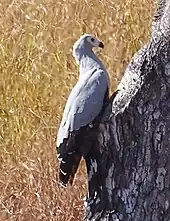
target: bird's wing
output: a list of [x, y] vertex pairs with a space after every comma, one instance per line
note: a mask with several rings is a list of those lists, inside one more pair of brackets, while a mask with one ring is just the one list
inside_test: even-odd
[[87, 125], [92, 122], [95, 118], [100, 112], [103, 106], [103, 102], [105, 94], [108, 88], [108, 75], [105, 71], [101, 70], [92, 69], [92, 70], [83, 75], [79, 80], [72, 90], [70, 94], [65, 107], [62, 121], [60, 125], [59, 131], [57, 137], [57, 146], [59, 147], [62, 142], [63, 142], [64, 138], [67, 138], [70, 132], [80, 129], [82, 127]]

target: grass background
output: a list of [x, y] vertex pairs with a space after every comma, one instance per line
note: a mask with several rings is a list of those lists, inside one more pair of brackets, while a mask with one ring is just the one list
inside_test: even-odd
[[124, 70], [132, 56], [148, 39], [152, 17], [155, 7], [155, 0], [129, 0], [125, 1], [115, 0], [0, 0], [0, 220], [17, 221], [57, 220], [64, 221], [80, 221], [83, 215], [83, 198], [86, 193], [86, 181], [85, 168], [82, 164], [73, 186], [63, 190], [57, 184], [57, 173], [58, 169], [56, 157], [55, 142], [56, 133], [66, 99], [71, 88], [74, 84], [78, 76], [78, 69], [72, 56], [72, 44], [84, 33], [92, 33], [104, 42], [106, 48], [98, 54], [108, 69], [111, 79], [113, 91], [120, 80]]

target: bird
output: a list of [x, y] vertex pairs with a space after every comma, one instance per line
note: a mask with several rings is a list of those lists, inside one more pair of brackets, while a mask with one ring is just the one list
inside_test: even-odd
[[92, 48], [104, 48], [104, 44], [99, 40], [95, 37], [89, 34], [84, 34], [77, 40], [73, 46], [73, 50], [72, 52], [76, 62], [79, 67], [79, 77], [77, 82], [71, 91], [65, 106], [61, 122], [58, 131], [56, 144], [57, 148], [57, 155], [60, 163], [59, 168], [59, 183], [65, 186], [69, 183], [72, 184], [80, 162], [81, 158], [86, 154], [86, 150], [82, 150], [83, 142], [85, 136], [87, 136], [85, 133], [93, 127], [95, 120], [101, 113], [106, 103], [108, 102], [109, 96], [110, 81], [108, 73], [104, 65], [99, 58], [98, 58]]

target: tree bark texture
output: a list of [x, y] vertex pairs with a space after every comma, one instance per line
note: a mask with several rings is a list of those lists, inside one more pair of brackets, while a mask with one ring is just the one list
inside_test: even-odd
[[86, 213], [85, 220], [90, 221], [170, 221], [170, 0], [161, 0], [159, 4], [157, 12], [153, 22], [151, 39], [133, 58], [129, 64], [121, 81], [118, 87], [118, 91], [111, 101], [107, 113], [100, 123], [98, 128], [91, 131], [91, 147], [86, 159], [88, 178], [88, 194], [85, 203]]

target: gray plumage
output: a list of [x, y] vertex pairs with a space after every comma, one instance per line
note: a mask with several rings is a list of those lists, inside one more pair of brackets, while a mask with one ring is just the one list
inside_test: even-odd
[[[67, 176], [67, 180], [63, 181], [60, 175], [60, 180], [65, 184], [68, 182], [71, 171], [67, 172], [64, 168], [67, 163], [67, 158], [77, 151], [79, 147], [76, 141], [77, 137], [74, 136], [74, 140], [70, 141], [71, 134], [78, 133], [79, 129], [92, 123], [99, 114], [102, 109], [104, 102], [105, 97], [108, 92], [109, 84], [109, 79], [108, 74], [104, 66], [100, 60], [99, 60], [91, 48], [96, 47], [103, 47], [103, 45], [100, 41], [88, 34], [84, 34], [74, 45], [73, 48], [73, 55], [78, 65], [79, 65], [80, 73], [78, 81], [72, 90], [68, 98], [64, 111], [62, 120], [59, 129], [57, 137], [58, 157], [62, 160], [60, 164], [60, 172], [63, 176]], [[70, 160], [69, 159], [69, 163], [74, 164], [74, 159]], [[71, 165], [68, 167], [70, 168], [73, 166]], [[78, 161], [82, 158], [80, 157]]]

